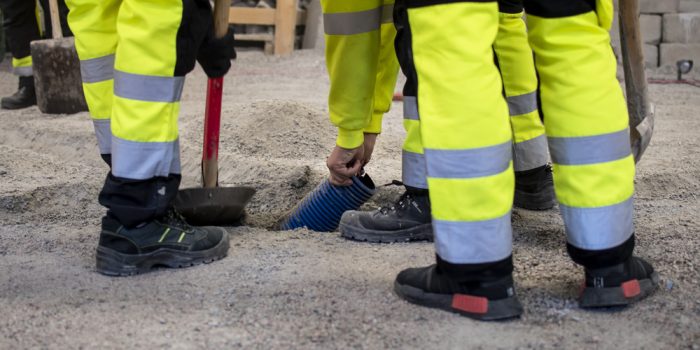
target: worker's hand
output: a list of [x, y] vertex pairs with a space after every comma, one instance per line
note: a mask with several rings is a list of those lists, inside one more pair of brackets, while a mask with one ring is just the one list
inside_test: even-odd
[[205, 71], [208, 77], [213, 78], [224, 76], [230, 68], [231, 64], [231, 60], [236, 58], [236, 53], [234, 47], [234, 33], [231, 27], [223, 38], [215, 38], [212, 30], [209, 35], [205, 38], [200, 47], [197, 56], [197, 60]]
[[379, 134], [365, 133], [364, 136], [364, 143], [363, 145], [364, 149], [364, 153], [362, 163], [363, 161], [363, 166], [367, 165], [370, 162], [376, 142], [378, 135]]
[[364, 145], [354, 149], [345, 149], [336, 145], [327, 160], [327, 166], [330, 172], [330, 183], [337, 186], [348, 186], [352, 185], [352, 177], [359, 174], [363, 166], [364, 156], [365, 150]]

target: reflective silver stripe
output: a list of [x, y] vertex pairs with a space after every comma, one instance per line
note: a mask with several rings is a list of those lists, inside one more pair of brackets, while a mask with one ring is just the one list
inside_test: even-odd
[[167, 176], [172, 173], [176, 174], [180, 174], [179, 147], [179, 143], [177, 140], [172, 142], [138, 142], [125, 140], [112, 135], [112, 171], [115, 176], [131, 179], [148, 179], [158, 176]]
[[545, 135], [542, 135], [529, 140], [514, 144], [513, 162], [514, 166], [514, 171], [524, 171], [533, 169], [545, 165], [549, 160], [547, 139]]
[[24, 77], [33, 75], [33, 67], [31, 66], [28, 66], [24, 67], [13, 67], [13, 73], [14, 75]]
[[582, 165], [609, 162], [625, 158], [631, 154], [629, 128], [618, 132], [601, 135], [582, 137], [549, 137], [548, 142], [553, 162], [562, 165]]
[[533, 112], [537, 110], [537, 96], [536, 92], [534, 92], [516, 96], [507, 97], [507, 101], [509, 109], [510, 116], [516, 116], [525, 114]]
[[568, 242], [578, 248], [592, 250], [602, 250], [611, 248], [620, 245], [630, 237], [634, 231], [633, 216], [633, 199], [631, 198], [621, 203], [605, 207], [589, 208], [577, 208], [559, 204], [561, 214], [565, 223]]
[[364, 33], [378, 30], [381, 26], [383, 14], [383, 7], [379, 7], [370, 10], [355, 12], [333, 13], [324, 13], [324, 26], [325, 34], [330, 35], [351, 35]]
[[414, 96], [403, 96], [403, 109], [404, 119], [415, 120], [420, 120], [419, 115], [417, 104], [417, 98]]
[[393, 23], [393, 11], [394, 5], [392, 4], [387, 4], [389, 5], [384, 5], [382, 9], [382, 18], [381, 23], [384, 24], [389, 23]]
[[111, 119], [93, 119], [93, 123], [98, 144], [101, 154], [111, 154], [111, 144], [112, 140], [111, 125]]
[[114, 73], [114, 94], [119, 97], [142, 101], [159, 102], [176, 102], [180, 100], [181, 95], [185, 80], [184, 77], [168, 77], [152, 76], [133, 74], [115, 70]]
[[441, 258], [449, 262], [459, 264], [472, 264], [493, 262], [505, 259], [512, 253], [512, 241], [511, 212], [499, 218], [489, 220], [472, 222], [459, 222], [445, 221], [433, 219], [436, 251]]
[[115, 56], [112, 54], [106, 56], [80, 61], [80, 66], [82, 81], [85, 83], [94, 83], [103, 81], [113, 79], [114, 75], [114, 64]]
[[405, 185], [423, 189], [428, 189], [426, 171], [426, 167], [425, 156], [422, 154], [411, 152], [403, 150], [402, 157], [402, 180]]
[[436, 178], [472, 178], [489, 176], [501, 173], [508, 169], [512, 156], [512, 142], [507, 142], [494, 146], [474, 149], [454, 150], [428, 149], [424, 150], [427, 162], [427, 172], [429, 177]]

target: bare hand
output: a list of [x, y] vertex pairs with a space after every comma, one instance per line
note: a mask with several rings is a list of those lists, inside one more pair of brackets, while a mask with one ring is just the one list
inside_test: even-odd
[[330, 172], [330, 183], [337, 186], [348, 186], [352, 185], [352, 177], [359, 174], [363, 166], [364, 156], [365, 150], [364, 145], [354, 149], [345, 149], [336, 145], [327, 160], [327, 166]]

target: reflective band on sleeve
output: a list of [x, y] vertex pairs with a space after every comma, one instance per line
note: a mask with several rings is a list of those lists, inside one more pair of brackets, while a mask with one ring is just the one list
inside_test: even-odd
[[381, 22], [382, 24], [393, 23], [393, 11], [394, 5], [392, 4], [387, 4], [389, 5], [384, 5], [382, 9], [382, 17]]
[[505, 143], [494, 146], [480, 148], [459, 150], [427, 149], [424, 150], [426, 158], [428, 176], [432, 178], [471, 178], [491, 176], [502, 173], [508, 169], [512, 158], [512, 144], [510, 141]]
[[513, 157], [514, 171], [524, 171], [534, 169], [545, 165], [549, 160], [547, 139], [545, 135], [542, 135], [529, 140], [514, 144], [514, 152]]
[[113, 79], [114, 75], [114, 63], [115, 57], [114, 54], [100, 57], [86, 60], [81, 60], [80, 63], [81, 76], [84, 83], [94, 83], [103, 81]]
[[516, 96], [507, 97], [507, 102], [509, 109], [509, 116], [516, 116], [525, 114], [533, 112], [537, 110], [537, 96], [536, 92], [535, 92], [525, 94]]
[[98, 144], [101, 154], [111, 154], [111, 144], [112, 140], [111, 125], [111, 119], [93, 119], [93, 123]]
[[185, 81], [184, 76], [180, 77], [170, 77], [152, 76], [133, 74], [115, 70], [114, 73], [114, 94], [120, 97], [134, 100], [156, 102], [179, 102]]
[[621, 203], [605, 207], [587, 208], [577, 208], [559, 204], [561, 214], [565, 223], [568, 242], [573, 245], [581, 249], [594, 250], [603, 250], [618, 246], [627, 240], [632, 234], [634, 230], [633, 217], [633, 199], [631, 198]]
[[446, 221], [433, 219], [436, 251], [441, 258], [451, 263], [460, 264], [475, 264], [492, 262], [504, 259], [512, 254], [512, 239], [511, 216], [510, 212], [502, 217], [489, 220], [470, 222], [460, 222]]
[[420, 120], [419, 115], [417, 104], [417, 98], [414, 96], [403, 96], [403, 109], [404, 119], [415, 120]]
[[17, 76], [23, 77], [32, 76], [33, 74], [33, 68], [32, 66], [28, 66], [26, 67], [13, 67], [13, 74]]
[[621, 131], [602, 135], [579, 137], [549, 137], [548, 142], [553, 162], [562, 165], [582, 165], [609, 162], [625, 158], [631, 154], [629, 129], [625, 129]]
[[180, 174], [179, 149], [179, 144], [177, 140], [172, 142], [138, 142], [125, 140], [114, 136], [112, 138], [112, 172], [114, 176], [139, 180], [148, 179], [159, 176], [165, 177], [172, 173], [175, 174]]
[[383, 6], [370, 10], [355, 12], [333, 13], [324, 13], [324, 26], [325, 34], [330, 35], [351, 35], [364, 33], [374, 31], [379, 29], [381, 25], [383, 16]]
[[411, 152], [403, 150], [402, 157], [402, 180], [405, 185], [412, 187], [424, 189], [428, 189], [426, 171], [426, 167], [425, 156], [422, 154]]

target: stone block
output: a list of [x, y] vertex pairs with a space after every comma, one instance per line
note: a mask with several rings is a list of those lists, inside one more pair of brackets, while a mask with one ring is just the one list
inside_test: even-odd
[[684, 13], [696, 12], [700, 12], [700, 0], [681, 0], [679, 6], [679, 12]]
[[[642, 37], [644, 43], [657, 45], [661, 42], [662, 34], [662, 16], [658, 15], [640, 15], [640, 30]], [[616, 13], [614, 17], [610, 33], [611, 39], [612, 46], [619, 46], [620, 41], [619, 26], [619, 19]]]
[[664, 15], [663, 22], [663, 30], [662, 34], [663, 42], [668, 43], [700, 43], [700, 12], [698, 13], [668, 14]]
[[644, 43], [651, 44], [657, 44], [661, 42], [662, 32], [662, 16], [658, 15], [646, 15], [644, 14], [640, 16], [640, 30], [642, 37]]
[[687, 59], [693, 60], [696, 64], [700, 63], [700, 44], [690, 44], [668, 43], [661, 43], [659, 51], [659, 62], [660, 66], [675, 66], [678, 60]]
[[646, 68], [653, 68], [658, 67], [659, 63], [659, 47], [656, 45], [645, 44], [643, 48]]
[[645, 14], [654, 14], [675, 13], [679, 11], [680, 0], [640, 0], [639, 3], [640, 9], [640, 13]]

